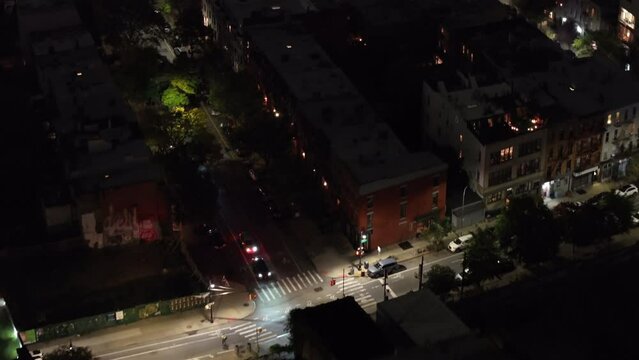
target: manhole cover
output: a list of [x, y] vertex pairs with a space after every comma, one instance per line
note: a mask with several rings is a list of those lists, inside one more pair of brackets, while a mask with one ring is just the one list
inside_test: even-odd
[[318, 288], [314, 288], [315, 293], [316, 292], [319, 292], [323, 290], [323, 287], [316, 287]]
[[397, 245], [403, 250], [406, 250], [411, 248], [413, 247], [411, 243], [408, 241], [403, 241], [405, 242], [401, 242]]

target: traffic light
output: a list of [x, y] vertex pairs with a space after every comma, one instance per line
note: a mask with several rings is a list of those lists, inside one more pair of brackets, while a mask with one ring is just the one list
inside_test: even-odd
[[330, 280], [330, 286], [334, 286], [336, 285], [336, 281], [334, 278]]

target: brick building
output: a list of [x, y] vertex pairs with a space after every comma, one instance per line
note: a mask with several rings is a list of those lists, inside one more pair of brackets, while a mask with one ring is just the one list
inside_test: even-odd
[[446, 165], [430, 153], [410, 153], [385, 123], [380, 121], [367, 103], [340, 69], [336, 67], [312, 37], [293, 26], [260, 26], [247, 29], [252, 46], [252, 68], [264, 93], [265, 103], [276, 113], [290, 117], [294, 132], [293, 149], [315, 174], [327, 200], [339, 215], [345, 232], [355, 247], [363, 234], [369, 235], [366, 246], [370, 249], [391, 244], [415, 236], [426, 219], [442, 219], [445, 213], [446, 183]]

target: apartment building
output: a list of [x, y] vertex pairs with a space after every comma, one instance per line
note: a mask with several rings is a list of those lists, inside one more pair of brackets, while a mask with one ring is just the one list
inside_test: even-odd
[[262, 24], [281, 23], [292, 17], [314, 10], [316, 6], [309, 0], [258, 0], [254, 1], [238, 0], [202, 0], [203, 25], [211, 29], [213, 33], [213, 41], [217, 43], [225, 50], [234, 70], [239, 71], [245, 67], [248, 62], [251, 44], [246, 35], [247, 27]]
[[438, 78], [426, 80], [423, 93], [425, 138], [441, 147], [452, 148], [462, 161], [462, 166], [469, 178], [469, 186], [483, 198], [486, 210], [491, 211], [501, 208], [514, 196], [539, 193], [543, 172], [543, 148], [545, 140], [545, 122], [540, 114], [536, 113], [513, 92], [509, 84], [501, 82], [490, 84], [478, 84], [474, 77], [466, 77], [460, 71], [443, 79], [440, 72]]
[[344, 231], [355, 246], [365, 237], [365, 249], [374, 249], [378, 246], [383, 247], [414, 236], [429, 219], [436, 220], [442, 219], [445, 213], [447, 165], [429, 152], [409, 153], [385, 122], [381, 121], [340, 69], [336, 67], [313, 38], [295, 26], [250, 27], [248, 31], [252, 47], [253, 68], [269, 106], [290, 118], [294, 134], [292, 145], [296, 153], [307, 164], [307, 168], [315, 174], [328, 202], [340, 217]]
[[620, 0], [619, 5], [617, 34], [619, 39], [626, 44], [634, 43], [637, 32], [637, 16], [639, 16], [639, 4], [637, 1], [627, 0]]
[[557, 24], [563, 24], [569, 21], [574, 22], [575, 30], [582, 35], [585, 31], [614, 31], [617, 24], [617, 15], [619, 10], [618, 1], [600, 0], [562, 0], [548, 13], [548, 17]]
[[[70, 23], [58, 22], [61, 13], [70, 19], [79, 19], [77, 12], [68, 1], [42, 2], [33, 0], [18, 3], [18, 20], [27, 48], [23, 55], [34, 66], [41, 92], [38, 97], [52, 109], [42, 120], [48, 129], [49, 138], [57, 144], [56, 149], [63, 164], [60, 179], [49, 189], [50, 193], [63, 196], [45, 196], [43, 207], [50, 234], [55, 228], [75, 229], [89, 246], [100, 247], [134, 241], [152, 241], [160, 238], [160, 221], [168, 221], [168, 209], [160, 184], [163, 178], [161, 168], [151, 160], [151, 153], [142, 139], [133, 113], [120, 96], [107, 67], [100, 58], [91, 35], [77, 22]], [[74, 234], [73, 230], [64, 234]]]

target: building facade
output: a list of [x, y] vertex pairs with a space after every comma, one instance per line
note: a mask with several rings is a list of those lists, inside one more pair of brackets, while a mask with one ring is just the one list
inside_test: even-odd
[[293, 27], [272, 25], [249, 28], [248, 35], [252, 44], [251, 69], [256, 75], [266, 104], [277, 117], [290, 121], [292, 133], [292, 147], [309, 171], [313, 173], [328, 205], [340, 219], [340, 226], [356, 248], [363, 239], [367, 240], [362, 244], [368, 251], [414, 237], [429, 220], [443, 219], [446, 207], [446, 165], [430, 153], [409, 153], [386, 123], [380, 121], [372, 109], [341, 70], [333, 64], [329, 57], [311, 36]]

